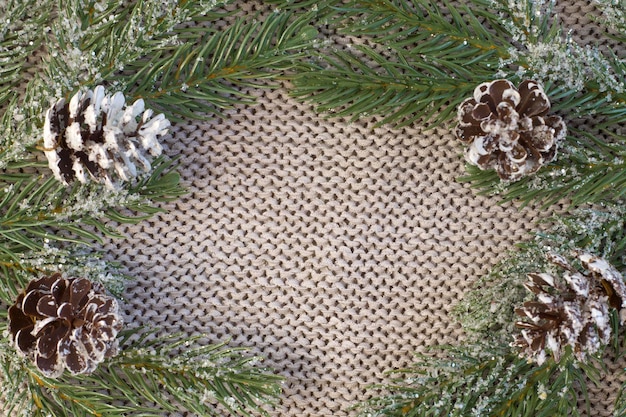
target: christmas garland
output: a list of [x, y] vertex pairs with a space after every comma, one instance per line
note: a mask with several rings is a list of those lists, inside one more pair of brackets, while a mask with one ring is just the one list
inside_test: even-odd
[[[626, 61], [611, 49], [577, 44], [562, 27], [552, 3], [536, 0], [474, 0], [461, 4], [423, 0], [269, 1], [274, 9], [255, 17], [239, 16], [236, 2], [139, 0], [128, 2], [78, 0], [25, 2], [0, 1], [0, 110], [0, 218], [1, 318], [0, 360], [1, 412], [10, 415], [158, 415], [183, 408], [198, 415], [264, 414], [280, 393], [280, 378], [234, 347], [202, 344], [202, 338], [162, 334], [124, 322], [120, 309], [125, 278], [93, 249], [93, 243], [119, 235], [112, 223], [138, 222], [161, 210], [157, 205], [184, 194], [173, 160], [163, 154], [162, 141], [173, 121], [221, 115], [223, 108], [253, 103], [238, 86], [267, 87], [266, 79], [289, 79], [294, 97], [316, 103], [320, 112], [355, 118], [380, 114], [380, 123], [399, 126], [420, 122], [430, 126], [450, 124], [464, 149], [468, 173], [462, 179], [485, 193], [549, 206], [566, 198], [573, 207], [596, 204], [553, 219], [550, 231], [525, 244], [489, 276], [482, 278], [456, 311], [466, 330], [476, 335], [474, 343], [444, 348], [441, 356], [421, 356], [411, 369], [398, 370], [383, 392], [360, 405], [363, 415], [457, 415], [496, 416], [579, 415], [579, 402], [586, 402], [587, 384], [598, 380], [604, 352], [619, 353], [626, 305], [624, 211], [626, 142], [620, 127], [626, 120]], [[595, 0], [599, 21], [618, 45], [626, 41], [626, 4], [605, 0]], [[618, 392], [614, 415], [626, 415], [626, 397]], [[359, 40], [353, 44], [332, 41], [338, 37]]]
[[0, 224], [0, 387], [0, 414], [28, 416], [86, 416], [155, 415], [186, 410], [197, 415], [266, 415], [280, 395], [282, 379], [241, 348], [206, 343], [200, 336], [166, 334], [125, 321], [122, 312], [125, 277], [93, 247], [105, 238], [122, 238], [114, 224], [135, 223], [164, 210], [158, 205], [185, 194], [176, 170], [176, 158], [162, 148], [172, 122], [220, 116], [222, 109], [254, 102], [240, 87], [267, 87], [266, 79], [282, 76], [314, 41], [315, 33], [306, 23], [310, 20], [276, 12], [253, 21], [225, 1], [182, 1], [140, 0], [127, 2], [86, 0], [36, 1], [9, 0], [0, 2]]
[[[555, 12], [559, 3], [539, 0], [474, 0], [458, 3], [423, 0], [316, 2], [319, 13], [337, 29], [328, 43], [333, 46], [319, 55], [311, 73], [294, 75], [294, 96], [316, 104], [319, 111], [356, 119], [365, 115], [379, 115], [382, 124], [401, 126], [416, 123], [434, 126], [449, 125], [464, 148], [468, 174], [460, 178], [485, 194], [499, 196], [503, 201], [540, 202], [545, 208], [568, 201], [572, 213], [554, 217], [547, 232], [537, 233], [535, 241], [525, 243], [488, 276], [481, 279], [455, 310], [471, 341], [461, 346], [445, 346], [433, 356], [420, 355], [412, 368], [391, 371], [390, 383], [373, 388], [372, 398], [359, 405], [362, 416], [580, 416], [581, 406], [591, 413], [587, 385], [599, 382], [606, 351], [619, 358], [626, 310], [623, 197], [626, 191], [625, 140], [621, 127], [626, 120], [625, 59], [610, 47], [626, 43], [626, 4], [622, 1], [595, 0], [595, 22], [605, 28], [606, 46], [581, 46], [574, 40]], [[625, 385], [615, 394], [614, 415], [626, 416]], [[355, 42], [333, 43], [332, 37], [338, 34]], [[279, 2], [287, 10], [298, 10], [299, 4]], [[575, 208], [594, 203], [591, 208]]]

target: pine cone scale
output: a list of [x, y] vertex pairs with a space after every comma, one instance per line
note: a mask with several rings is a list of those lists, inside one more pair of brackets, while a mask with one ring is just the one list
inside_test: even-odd
[[[28, 316], [24, 314], [22, 310], [15, 305], [13, 305], [8, 309], [9, 321], [9, 332], [15, 335], [16, 344], [20, 350], [26, 349], [34, 344], [36, 340], [34, 336], [31, 333], [34, 327], [34, 321]], [[20, 301], [18, 297], [18, 304]]]
[[91, 284], [88, 280], [84, 279], [75, 279], [70, 285], [69, 302], [78, 309], [82, 309], [85, 304], [87, 299], [85, 297], [91, 289]]
[[21, 328], [16, 334], [15, 337], [15, 341], [16, 345], [20, 351], [25, 351], [31, 348], [35, 344], [37, 340], [32, 334], [34, 326], [32, 325]]
[[29, 316], [39, 316], [39, 311], [38, 313], [37, 306], [38, 302], [45, 294], [38, 290], [34, 290], [29, 293], [25, 296], [21, 302], [22, 308], [25, 314]]
[[463, 126], [459, 124], [456, 128], [455, 133], [458, 139], [465, 143], [470, 143], [472, 140], [483, 132], [479, 126], [471, 125]]
[[85, 356], [88, 356], [88, 352], [83, 353], [79, 352], [77, 346], [78, 344], [74, 343], [69, 345], [69, 351], [65, 357], [65, 362], [69, 370], [74, 374], [79, 374], [84, 373], [87, 369], [88, 365], [85, 360]]
[[41, 355], [36, 356], [35, 363], [38, 369], [45, 375], [54, 377], [58, 376], [62, 373], [63, 369], [63, 365], [56, 353], [52, 356], [48, 358]]
[[36, 306], [36, 312], [44, 316], [50, 317], [54, 317], [57, 313], [57, 303], [52, 295], [47, 294], [42, 296], [39, 299]]
[[487, 103], [480, 103], [474, 105], [471, 114], [471, 121], [482, 121], [488, 119], [490, 115], [491, 117], [492, 111], [490, 107]]
[[15, 333], [16, 329], [21, 329], [33, 325], [33, 320], [23, 313], [21, 309], [14, 305], [8, 308], [9, 322], [10, 323], [9, 330], [11, 333]]
[[49, 358], [57, 354], [57, 348], [59, 344], [68, 334], [68, 327], [56, 323], [51, 326], [48, 326], [45, 330], [41, 332], [37, 342], [37, 349], [38, 355], [44, 358]]
[[64, 298], [65, 296], [65, 291], [67, 287], [65, 280], [60, 279], [60, 275], [57, 275], [55, 280], [50, 287], [50, 292], [53, 297], [58, 304], [62, 303], [66, 301]]
[[551, 107], [549, 99], [541, 87], [536, 83], [525, 79], [519, 86], [519, 93], [522, 98], [519, 104], [518, 109], [520, 113], [529, 118], [533, 118], [537, 116], [541, 116], [547, 114]]

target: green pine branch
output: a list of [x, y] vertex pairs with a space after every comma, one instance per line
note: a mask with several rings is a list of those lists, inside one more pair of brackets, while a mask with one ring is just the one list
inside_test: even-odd
[[626, 118], [626, 99], [623, 81], [626, 71], [625, 62], [610, 52], [603, 52], [600, 48], [591, 46], [582, 47], [563, 34], [566, 28], [562, 28], [550, 8], [540, 10], [540, 4], [532, 1], [503, 2], [499, 14], [504, 17], [503, 25], [513, 40], [521, 43], [511, 50], [511, 58], [505, 62], [504, 72], [512, 74], [514, 79], [526, 77], [542, 81], [552, 102], [552, 110], [563, 116], [567, 122], [574, 122], [578, 125], [585, 124], [585, 130], [569, 127], [569, 135], [565, 144], [560, 146], [557, 160], [531, 177], [512, 183], [504, 183], [491, 171], [482, 171], [472, 166], [467, 167], [468, 175], [461, 177], [460, 181], [470, 183], [483, 194], [499, 194], [503, 201], [518, 200], [525, 204], [538, 201], [542, 203], [544, 208], [567, 199], [573, 206], [622, 199], [625, 192], [626, 178], [622, 173], [621, 157], [626, 150], [623, 137], [615, 133]]
[[529, 273], [546, 272], [559, 272], [546, 259], [546, 255], [549, 251], [569, 258], [571, 254], [580, 251], [594, 254], [604, 259], [622, 273], [626, 272], [626, 256], [624, 255], [626, 247], [626, 213], [620, 204], [613, 203], [593, 208], [579, 208], [566, 215], [553, 216], [544, 221], [544, 230], [535, 232], [534, 238], [529, 241], [518, 243], [516, 250], [511, 252], [508, 257], [491, 270], [489, 274], [479, 278], [465, 295], [462, 301], [454, 307], [454, 314], [465, 330], [480, 337], [486, 336], [505, 341], [513, 334], [516, 316], [512, 307], [523, 303], [530, 294], [523, 286]]
[[241, 416], [268, 415], [268, 407], [274, 406], [281, 391], [281, 378], [267, 369], [257, 366], [258, 358], [245, 355], [245, 350], [229, 348], [224, 344], [202, 344], [199, 337], [187, 337], [173, 336], [153, 337], [152, 333], [136, 330], [125, 331], [121, 341], [122, 348], [119, 354], [101, 364], [93, 374], [73, 376], [65, 374], [59, 379], [46, 378], [26, 360], [18, 357], [7, 339], [0, 344], [0, 364], [5, 400], [0, 409], [9, 415], [13, 412], [24, 412], [31, 416], [111, 416], [162, 416], [164, 412], [178, 412], [186, 410], [196, 415], [209, 416], [223, 415], [224, 411]]
[[[154, 205], [158, 202], [169, 201], [185, 193], [179, 184], [179, 177], [172, 162], [160, 157], [155, 162], [152, 172], [133, 183], [126, 184], [126, 188], [114, 191], [106, 190], [99, 184], [75, 184], [70, 187], [63, 185], [51, 175], [40, 174], [34, 170], [45, 171], [45, 166], [36, 161], [22, 161], [21, 163], [8, 165], [5, 172], [0, 174], [0, 183], [5, 186], [0, 191], [0, 245], [6, 250], [10, 248], [17, 252], [28, 250], [41, 250], [51, 242], [66, 242], [74, 244], [88, 244], [92, 242], [102, 241], [103, 236], [122, 237], [115, 229], [105, 222], [107, 218], [122, 223], [135, 223], [163, 210]], [[125, 214], [121, 214], [120, 208], [126, 208]], [[18, 172], [27, 168], [31, 172]]]
[[[347, 117], [352, 120], [373, 115], [381, 115], [382, 119], [379, 124], [396, 122], [400, 125], [407, 125], [422, 119], [434, 120], [435, 124], [446, 118], [456, 111], [454, 105], [441, 108], [450, 100], [451, 91], [470, 93], [475, 86], [464, 79], [450, 76], [436, 66], [428, 63], [410, 63], [398, 54], [400, 62], [388, 61], [385, 56], [364, 45], [354, 45], [353, 49], [359, 52], [360, 57], [350, 52], [336, 51], [331, 55], [320, 57], [325, 62], [314, 67], [319, 71], [298, 74], [293, 77], [295, 87], [292, 93], [296, 98], [303, 100], [313, 99], [318, 104], [317, 110], [338, 117]], [[459, 104], [463, 96], [459, 95], [451, 101]]]
[[303, 56], [303, 51], [310, 47], [317, 33], [309, 24], [309, 18], [305, 15], [294, 19], [290, 13], [274, 12], [267, 15], [252, 19], [248, 16], [235, 19], [233, 23], [224, 29], [212, 28], [202, 28], [202, 33], [195, 27], [175, 29], [175, 33], [181, 43], [157, 50], [147, 59], [137, 61], [127, 67], [133, 74], [128, 77], [122, 74], [133, 95], [144, 98], [168, 113], [190, 118], [206, 117], [237, 104], [251, 104], [255, 97], [244, 91], [250, 87], [259, 88], [268, 86], [266, 80], [274, 80], [301, 65], [299, 61]]
[[176, 45], [179, 41], [173, 31], [178, 25], [223, 17], [227, 13], [218, 10], [228, 1], [200, 2], [180, 1], [176, 7], [166, 6], [159, 0], [139, 0], [128, 3], [109, 1], [102, 2], [77, 0], [65, 0], [54, 7], [57, 13], [51, 24], [52, 35], [45, 44], [48, 53], [43, 62], [47, 80], [62, 94], [70, 94], [79, 85], [92, 86], [110, 78], [127, 66], [169, 45]]
[[[503, 193], [504, 200], [521, 199], [526, 203], [538, 200], [548, 205], [567, 198], [575, 205], [623, 197], [625, 180], [621, 157], [626, 149], [618, 127], [626, 121], [626, 63], [622, 58], [597, 46], [583, 46], [576, 44], [553, 11], [552, 4], [533, 0], [470, 0], [460, 5], [422, 0], [352, 0], [333, 4], [331, 22], [341, 41], [333, 34], [323, 42], [321, 50], [310, 50], [310, 58], [315, 60], [308, 69], [294, 74], [292, 93], [296, 98], [314, 103], [320, 112], [353, 120], [367, 116], [378, 116], [379, 124], [402, 126], [420, 122], [430, 126], [454, 124], [458, 105], [482, 82], [504, 77], [516, 83], [525, 78], [532, 78], [544, 84], [552, 103], [552, 111], [563, 116], [572, 125], [588, 124], [587, 132], [580, 132], [570, 127], [570, 135], [564, 150], [560, 150], [558, 160], [533, 177], [514, 183], [502, 183], [495, 173], [468, 168], [469, 174], [462, 179], [487, 194]], [[618, 5], [599, 2], [599, 7], [612, 16], [605, 24], [614, 28], [624, 16]], [[280, 7], [295, 9], [296, 1], [272, 1]]]
[[454, 58], [459, 58], [459, 63], [469, 58], [471, 63], [477, 63], [483, 60], [488, 61], [495, 56], [498, 59], [508, 57], [507, 49], [508, 44], [482, 24], [480, 20], [487, 19], [496, 21], [497, 17], [488, 11], [489, 2], [477, 0], [472, 8], [466, 5], [454, 6], [447, 1], [435, 2], [429, 0], [389, 1], [359, 0], [339, 8], [344, 14], [346, 22], [342, 32], [350, 35], [370, 37], [377, 42], [398, 50], [405, 50], [412, 55], [422, 54], [439, 59], [449, 64], [453, 64]]
[[361, 36], [371, 41], [374, 45], [358, 44], [343, 48], [331, 46], [314, 55], [319, 62], [305, 72], [297, 73], [291, 78], [294, 84], [293, 95], [299, 99], [312, 101], [318, 105], [318, 110], [336, 116], [347, 116], [353, 119], [374, 114], [383, 116], [382, 124], [408, 125], [419, 120], [433, 121], [436, 125], [449, 119], [462, 99], [473, 91], [475, 79], [488, 80], [501, 60], [508, 58], [509, 54], [504, 43], [479, 22], [487, 13], [478, 14], [468, 7], [457, 9], [445, 4], [451, 16], [444, 15], [441, 4], [428, 1], [352, 1], [346, 6], [336, 8], [342, 15], [340, 32], [343, 36], [356, 37]]
[[[52, 23], [54, 37], [46, 45], [49, 54], [42, 63], [46, 70], [34, 91], [36, 95], [52, 90], [59, 94], [70, 95], [81, 85], [92, 86], [103, 82], [125, 92], [132, 98], [143, 98], [152, 107], [166, 112], [171, 119], [207, 117], [238, 104], [253, 102], [253, 96], [242, 91], [248, 87], [267, 87], [265, 80], [277, 78], [298, 65], [305, 49], [311, 47], [316, 34], [307, 15], [295, 18], [289, 13], [275, 12], [254, 17], [246, 16], [236, 18], [222, 8], [228, 1], [204, 3], [181, 1], [176, 9], [163, 8], [159, 0], [139, 0], [128, 6], [111, 1], [100, 7], [85, 8], [82, 1], [66, 0], [59, 10], [60, 17]], [[231, 19], [227, 27], [223, 26], [226, 18]]]
[[72, 246], [62, 248], [44, 243], [42, 250], [27, 250], [2, 244], [0, 248], [0, 303], [11, 305], [32, 279], [45, 275], [49, 276], [58, 273], [68, 277], [83, 277], [103, 284], [108, 291], [118, 298], [122, 298], [126, 283], [131, 278], [119, 272], [119, 265], [113, 262], [102, 260], [103, 254], [89, 249]]
[[26, 2], [18, 0], [9, 0], [0, 4], [0, 14], [2, 18], [0, 25], [0, 109], [7, 105], [6, 104], [17, 96], [16, 88], [23, 82], [24, 76], [31, 66], [30, 59], [40, 48], [44, 38], [46, 24], [50, 17], [50, 8], [48, 2], [44, 1], [34, 2]]
[[[577, 405], [579, 397], [585, 401], [589, 411], [589, 403], [585, 389], [586, 377], [597, 381], [599, 370], [591, 364], [580, 364], [573, 361], [571, 353], [555, 363], [551, 358], [542, 365], [535, 365], [520, 357], [506, 345], [490, 344], [470, 344], [460, 348], [442, 347], [443, 358], [417, 354], [417, 362], [408, 368], [390, 372], [390, 382], [373, 388], [382, 393], [360, 404], [360, 416], [381, 417], [420, 416], [439, 417], [449, 416], [466, 417], [470, 416], [491, 417], [559, 417], [580, 416]], [[577, 392], [582, 388], [582, 398]]]
[[[535, 2], [528, 1], [522, 11], [508, 12], [514, 17], [509, 25], [501, 23], [506, 6], [494, 9], [497, 3], [480, 0], [475, 0], [461, 6], [427, 0], [398, 0], [372, 1], [352, 1], [334, 7], [337, 13], [332, 20], [340, 34], [354, 39], [357, 44], [344, 47], [330, 43], [324, 50], [311, 56], [318, 59], [318, 64], [306, 71], [293, 76], [293, 96], [316, 103], [319, 111], [354, 119], [373, 114], [382, 116], [381, 124], [403, 126], [420, 121], [441, 124], [449, 121], [456, 113], [456, 108], [461, 101], [472, 94], [474, 87], [481, 82], [493, 79], [495, 73], [505, 65], [520, 64], [511, 39], [553, 39], [559, 35], [559, 28], [545, 13], [537, 17]], [[287, 8], [292, 3], [288, 1], [282, 4]]]
[[527, 280], [527, 274], [532, 272], [545, 271], [550, 267], [545, 258], [545, 253], [541, 244], [519, 245], [523, 248], [510, 253], [508, 258], [500, 263], [484, 276], [478, 278], [472, 285], [472, 289], [466, 292], [463, 298], [453, 309], [453, 317], [457, 319], [467, 333], [482, 336], [488, 336], [503, 343], [510, 342], [510, 337], [515, 331], [515, 325], [516, 317], [512, 306], [520, 305], [528, 296], [528, 292], [523, 285]]
[[595, 0], [595, 5], [602, 11], [600, 19], [594, 19], [598, 22], [601, 22], [609, 28], [608, 35], [619, 41], [623, 42], [626, 41], [626, 1], [622, 0]]
[[[545, 253], [557, 253], [567, 257], [573, 253], [583, 251], [600, 256], [622, 273], [626, 270], [626, 258], [623, 253], [626, 246], [625, 212], [621, 204], [615, 203], [591, 208], [577, 209], [566, 215], [553, 216], [545, 222], [550, 226], [541, 232], [537, 232], [532, 240], [518, 245], [518, 250], [504, 260], [486, 276], [479, 279], [454, 310], [455, 315], [472, 340], [490, 340], [504, 344], [510, 342], [516, 319], [512, 306], [521, 305], [530, 294], [522, 286], [530, 272], [541, 272], [556, 273], [559, 268], [545, 261]], [[559, 404], [558, 408], [553, 408], [562, 397], [551, 397], [547, 394], [541, 396], [519, 397], [511, 391], [494, 404], [505, 404], [509, 414], [498, 408], [493, 408], [478, 415], [488, 416], [505, 415], [579, 415], [574, 395], [571, 401]], [[577, 389], [584, 393], [590, 383], [598, 384], [599, 371], [607, 372], [602, 363], [594, 360], [584, 362], [573, 362], [569, 359], [545, 375], [547, 379], [534, 387], [541, 392], [551, 392], [551, 384], [559, 381], [563, 384], [560, 389], [567, 389], [573, 396]], [[484, 391], [471, 390], [472, 384], [496, 389], [509, 383], [509, 377], [501, 373], [497, 378], [484, 382], [469, 381], [455, 392], [453, 398], [462, 398], [459, 403], [475, 401], [482, 397], [473, 397]], [[412, 395], [419, 393], [420, 398], [434, 398], [447, 395], [438, 383], [428, 379], [416, 387], [412, 385], [407, 388]], [[607, 348], [612, 350], [614, 356], [622, 356], [624, 333], [620, 326], [617, 312], [613, 311], [611, 325], [613, 329], [613, 337]], [[614, 415], [620, 416], [626, 415], [625, 384], [621, 389], [615, 406]], [[471, 344], [454, 348], [465, 355], [473, 355], [476, 350]], [[422, 366], [437, 367], [439, 363], [436, 358], [423, 361]], [[425, 415], [426, 406], [418, 402], [421, 411], [402, 415]], [[584, 370], [583, 374], [576, 373], [577, 366]], [[489, 394], [489, 398], [498, 398], [499, 394]], [[524, 363], [526, 359], [511, 359]], [[489, 360], [480, 364], [488, 367]], [[389, 401], [391, 397], [383, 396], [384, 401]], [[507, 357], [503, 354], [494, 358]], [[473, 375], [471, 370], [466, 375]], [[451, 377], [446, 376], [444, 382]]]
[[[605, 355], [601, 352], [583, 362], [575, 360], [570, 348], [557, 364], [551, 356], [542, 366], [535, 364], [522, 357], [509, 343], [512, 334], [509, 325], [506, 330], [489, 322], [490, 318], [498, 322], [501, 311], [493, 303], [505, 305], [511, 310], [511, 297], [502, 297], [507, 292], [493, 291], [489, 287], [482, 286], [476, 289], [476, 294], [482, 294], [482, 298], [474, 298], [476, 310], [482, 309], [484, 314], [482, 319], [489, 324], [478, 329], [466, 328], [467, 320], [463, 325], [467, 330], [477, 331], [468, 343], [457, 346], [440, 346], [437, 355], [417, 355], [418, 361], [408, 368], [390, 371], [388, 382], [369, 388], [373, 397], [358, 405], [361, 417], [444, 416], [518, 417], [523, 416], [581, 416], [581, 401], [589, 416], [592, 403], [588, 394], [589, 384], [599, 385], [602, 373], [607, 371], [602, 359]], [[613, 311], [611, 317], [613, 336], [607, 348], [619, 357], [624, 335], [620, 328], [618, 313]], [[614, 412], [615, 416], [624, 416], [626, 383], [619, 392]], [[510, 290], [494, 280], [499, 289]], [[514, 300], [513, 305], [518, 304], [520, 300]]]

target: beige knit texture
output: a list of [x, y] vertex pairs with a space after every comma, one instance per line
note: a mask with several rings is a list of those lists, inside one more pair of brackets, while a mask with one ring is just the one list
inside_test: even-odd
[[[455, 179], [464, 174], [463, 147], [451, 133], [450, 125], [428, 131], [418, 124], [406, 128], [376, 127], [372, 118], [351, 122], [317, 115], [311, 106], [294, 101], [285, 89], [257, 91], [258, 104], [226, 111], [226, 118], [175, 125], [166, 144], [169, 156], [180, 155], [180, 172], [189, 194], [166, 207], [169, 211], [137, 225], [124, 227], [128, 239], [109, 242], [103, 249], [137, 279], [129, 285], [125, 307], [126, 321], [154, 326], [168, 332], [205, 333], [213, 343], [230, 338], [230, 345], [247, 347], [266, 358], [265, 364], [287, 379], [281, 403], [272, 416], [353, 416], [351, 406], [367, 397], [366, 386], [385, 381], [384, 371], [410, 365], [414, 353], [438, 344], [459, 342], [464, 336], [450, 312], [475, 280], [489, 271], [518, 242], [528, 239], [538, 220], [552, 214], [532, 207], [519, 209], [516, 204], [499, 204], [497, 198], [480, 196]], [[595, 43], [598, 31], [585, 15], [593, 9], [584, 1], [560, 6], [561, 15], [579, 40]], [[609, 376], [591, 395], [596, 416], [607, 416], [619, 383]]]

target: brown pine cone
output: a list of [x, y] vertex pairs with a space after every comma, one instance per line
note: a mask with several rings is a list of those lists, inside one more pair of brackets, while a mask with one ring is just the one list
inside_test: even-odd
[[465, 153], [468, 162], [482, 169], [495, 169], [502, 180], [514, 181], [532, 173], [555, 158], [558, 144], [566, 135], [566, 126], [560, 116], [547, 116], [550, 106], [549, 100], [539, 83], [527, 80], [522, 82], [518, 89], [507, 80], [501, 79], [481, 84], [474, 91], [474, 96], [465, 100], [459, 107], [456, 135], [461, 141], [469, 145]]
[[542, 365], [550, 352], [558, 363], [567, 346], [570, 346], [576, 358], [581, 361], [585, 359], [587, 354], [594, 354], [609, 342], [612, 330], [609, 312], [610, 308], [616, 308], [622, 317], [626, 309], [626, 285], [621, 274], [602, 259], [587, 253], [579, 253], [578, 257], [585, 271], [577, 271], [563, 256], [552, 254], [548, 255], [548, 259], [563, 270], [559, 277], [546, 273], [531, 273], [526, 288], [537, 296], [537, 300], [525, 302], [522, 307], [516, 309], [516, 314], [525, 319], [515, 324], [522, 332], [515, 337], [514, 345], [522, 349], [522, 354]]
[[103, 285], [83, 278], [73, 278], [65, 279], [58, 273], [48, 277], [44, 277], [31, 281], [23, 293], [19, 295], [16, 303], [9, 308], [9, 330], [19, 351], [31, 359], [42, 373], [49, 377], [59, 377], [66, 367], [73, 375], [93, 372], [98, 364], [106, 358], [116, 355], [118, 347], [116, 337], [122, 326], [117, 300], [105, 294]]

